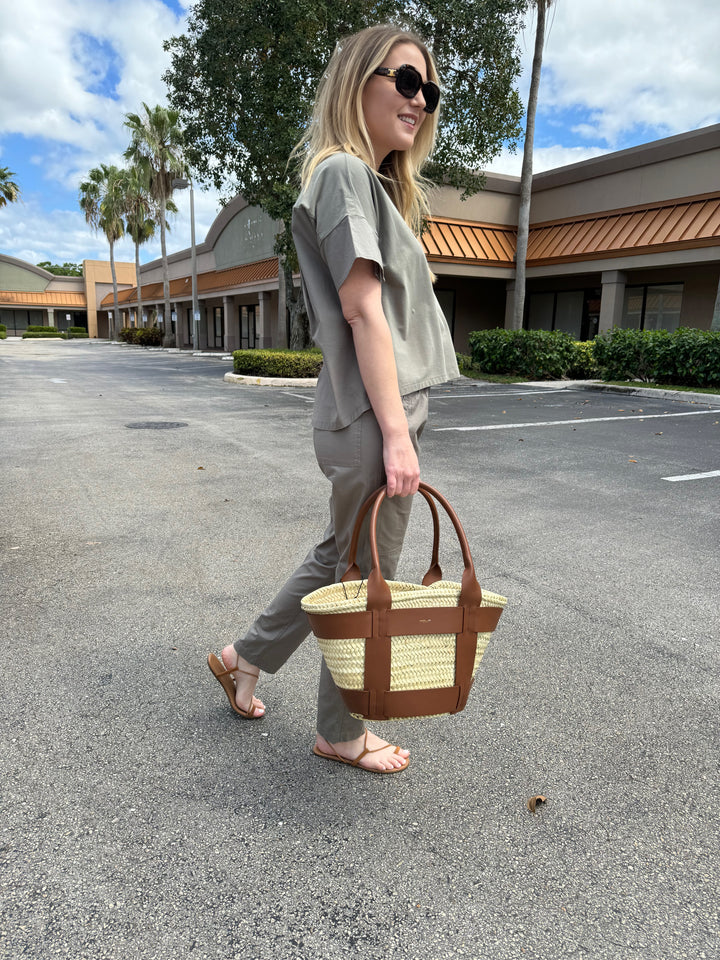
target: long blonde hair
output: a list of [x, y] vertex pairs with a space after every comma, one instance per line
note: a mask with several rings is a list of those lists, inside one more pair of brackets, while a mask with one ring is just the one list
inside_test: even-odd
[[[374, 169], [374, 154], [362, 107], [362, 98], [365, 85], [395, 46], [402, 43], [413, 43], [424, 56], [428, 80], [438, 83], [437, 70], [432, 55], [420, 38], [391, 24], [367, 28], [339, 42], [318, 87], [312, 119], [304, 136], [294, 149], [291, 156], [304, 155], [301, 171], [302, 188], [308, 184], [317, 166], [330, 155], [343, 152], [357, 156]], [[392, 151], [383, 163], [379, 175], [385, 189], [408, 225], [418, 233], [429, 210], [426, 195], [426, 182], [420, 172], [434, 145], [438, 122], [438, 111], [427, 115], [416, 136], [412, 147], [406, 151]]]

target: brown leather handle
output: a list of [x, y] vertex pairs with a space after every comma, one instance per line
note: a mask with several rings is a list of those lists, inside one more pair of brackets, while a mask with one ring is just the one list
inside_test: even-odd
[[[360, 528], [367, 511], [372, 507], [370, 522], [370, 541], [372, 564], [368, 580], [368, 591], [367, 610], [391, 609], [391, 592], [381, 572], [377, 545], [377, 520], [380, 507], [387, 493], [384, 485], [369, 497], [359, 511], [352, 537], [347, 569], [341, 581], [361, 579], [355, 560]], [[437, 500], [448, 515], [454, 527], [462, 552], [464, 567], [461, 583], [461, 589], [458, 606], [479, 607], [482, 601], [482, 592], [476, 577], [474, 565], [464, 530], [452, 506], [436, 489], [421, 481], [419, 491], [430, 505], [433, 516], [434, 532], [433, 555], [430, 568], [422, 582], [426, 585], [435, 581], [434, 571], [440, 571], [437, 556], [439, 540], [439, 521], [433, 500]]]
[[[357, 515], [351, 539], [348, 558], [348, 565], [345, 572], [341, 578], [341, 582], [345, 582], [361, 580], [362, 576], [356, 562], [357, 549], [360, 531], [366, 515], [375, 502], [378, 495], [386, 487], [381, 487], [373, 492], [362, 505]], [[424, 489], [418, 490], [425, 498], [430, 508], [433, 522], [433, 545], [430, 565], [422, 580], [422, 584], [427, 586], [442, 579], [442, 572], [439, 562], [439, 519], [437, 509], [431, 496]]]

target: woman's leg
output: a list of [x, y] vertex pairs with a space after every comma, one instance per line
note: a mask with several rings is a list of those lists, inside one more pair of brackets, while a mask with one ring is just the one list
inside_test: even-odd
[[[331, 582], [336, 582], [346, 569], [351, 538], [357, 512], [367, 496], [384, 483], [385, 477], [382, 456], [382, 434], [371, 410], [354, 423], [355, 433], [353, 445], [341, 445], [340, 455], [334, 450], [333, 439], [326, 431], [315, 431], [316, 451], [321, 468], [333, 484], [331, 508], [338, 554], [338, 566]], [[361, 752], [365, 730], [364, 722], [351, 716], [323, 659], [318, 694], [318, 744], [322, 750], [328, 743], [351, 760]], [[381, 508], [378, 530], [378, 547], [382, 572], [386, 579], [394, 578], [412, 506], [412, 497], [394, 497], [385, 500]], [[427, 416], [427, 390], [403, 398], [412, 440], [417, 450]], [[367, 517], [360, 535], [357, 562], [364, 577], [370, 572], [370, 555]], [[371, 761], [385, 767], [396, 766], [408, 755], [404, 750], [398, 758], [392, 760], [380, 754]], [[367, 746], [373, 748], [385, 742], [369, 734]], [[348, 455], [354, 447], [356, 456]]]

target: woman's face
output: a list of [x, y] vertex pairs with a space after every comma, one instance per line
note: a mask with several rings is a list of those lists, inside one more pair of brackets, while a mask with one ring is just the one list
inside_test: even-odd
[[[363, 113], [373, 147], [376, 170], [384, 159], [392, 150], [403, 151], [411, 148], [418, 131], [427, 116], [424, 111], [425, 102], [421, 89], [412, 99], [408, 99], [397, 91], [394, 79], [379, 75], [372, 75], [366, 84], [362, 97]], [[428, 78], [424, 55], [414, 44], [405, 42], [395, 45], [380, 66], [396, 68], [408, 63], [418, 70], [424, 83]]]

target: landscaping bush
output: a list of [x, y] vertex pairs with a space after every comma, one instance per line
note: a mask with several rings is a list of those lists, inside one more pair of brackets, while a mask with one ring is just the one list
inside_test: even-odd
[[88, 338], [89, 334], [87, 330], [83, 327], [69, 327], [67, 333], [69, 339], [73, 339]]
[[604, 380], [638, 380], [657, 383], [667, 383], [686, 386], [707, 386], [720, 385], [720, 333], [679, 327], [673, 334], [663, 330], [644, 331], [615, 328], [593, 340], [593, 353]]
[[54, 328], [47, 328], [49, 327], [39, 328], [29, 329], [23, 334], [22, 339], [56, 338], [67, 339], [67, 334], [58, 331]]
[[5, 324], [0, 324], [0, 339], [5, 339], [7, 335], [6, 330], [7, 329]]
[[159, 327], [154, 326], [146, 328], [127, 327], [120, 330], [119, 339], [123, 342], [144, 346], [162, 346], [163, 334]]
[[541, 331], [509, 330], [500, 328], [469, 333], [469, 342], [474, 365], [486, 373], [512, 375], [536, 380], [564, 378], [578, 360], [577, 344], [570, 335], [561, 331]]
[[600, 375], [599, 369], [594, 356], [594, 341], [575, 341], [575, 358], [566, 375], [571, 379], [579, 380], [584, 379], [597, 379]]
[[273, 349], [238, 350], [233, 353], [233, 370], [237, 374], [267, 377], [313, 378], [318, 376], [323, 363], [322, 352], [318, 349], [314, 348], [308, 350], [296, 351]]

